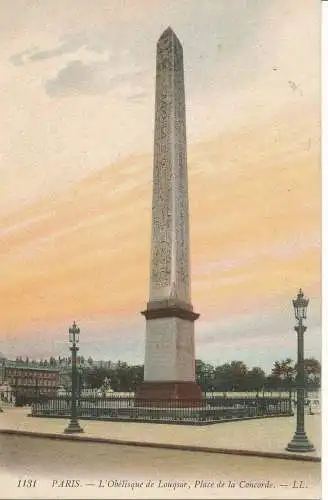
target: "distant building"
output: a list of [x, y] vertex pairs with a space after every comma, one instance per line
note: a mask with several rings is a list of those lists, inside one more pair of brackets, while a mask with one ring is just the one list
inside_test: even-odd
[[15, 403], [15, 399], [11, 386], [10, 386], [6, 383], [2, 383], [4, 384], [0, 384], [0, 407], [4, 406], [3, 405], [3, 403], [13, 404]]
[[112, 361], [94, 360], [93, 359], [92, 366], [95, 368], [109, 368], [114, 370], [118, 368], [119, 365], [120, 364]]
[[44, 397], [50, 397], [56, 395], [60, 384], [60, 374], [57, 368], [41, 366], [35, 364], [16, 361], [2, 360], [0, 366], [0, 385], [9, 387], [11, 392], [15, 397], [16, 403], [28, 403], [36, 399]]

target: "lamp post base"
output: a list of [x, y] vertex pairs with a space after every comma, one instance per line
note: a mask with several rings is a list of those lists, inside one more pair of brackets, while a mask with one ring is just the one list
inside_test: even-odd
[[314, 452], [315, 448], [311, 442], [309, 441], [305, 432], [299, 433], [296, 431], [291, 442], [289, 442], [286, 448], [286, 451], [295, 452]]
[[84, 432], [83, 428], [80, 426], [77, 420], [78, 419], [71, 419], [67, 428], [65, 428], [64, 433], [79, 433]]

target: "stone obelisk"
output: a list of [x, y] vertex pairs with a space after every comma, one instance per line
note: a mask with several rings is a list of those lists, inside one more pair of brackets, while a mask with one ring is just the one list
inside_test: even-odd
[[152, 211], [152, 230], [149, 301], [146, 310], [142, 312], [146, 319], [146, 341], [144, 379], [136, 394], [137, 399], [198, 399], [202, 397], [202, 392], [195, 380], [195, 362], [194, 321], [200, 316], [193, 311], [190, 293], [189, 220], [185, 101], [183, 57], [182, 45], [170, 26], [163, 32], [157, 44], [155, 116]]

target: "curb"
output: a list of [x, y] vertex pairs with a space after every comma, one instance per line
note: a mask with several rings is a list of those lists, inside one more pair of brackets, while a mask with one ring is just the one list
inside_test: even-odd
[[104, 438], [78, 435], [56, 434], [19, 430], [6, 429], [0, 429], [0, 434], [11, 435], [20, 435], [35, 438], [41, 438], [74, 441], [97, 443], [131, 446], [134, 446], [167, 449], [194, 452], [226, 454], [245, 456], [253, 456], [276, 459], [293, 460], [315, 462], [321, 462], [321, 458], [322, 457], [298, 454], [288, 454], [280, 452], [270, 452], [251, 450], [236, 449], [218, 448], [167, 443], [143, 442]]
[[[295, 414], [279, 414], [277, 415], [260, 415], [253, 417], [247, 417], [232, 419], [225, 419], [209, 421], [185, 421], [187, 420], [179, 421], [164, 421], [161, 419], [152, 419], [151, 423], [158, 424], [181, 425], [185, 425], [197, 427], [202, 427], [210, 425], [222, 424], [226, 423], [246, 421], [255, 420], [260, 420], [272, 418], [280, 418], [293, 417]], [[111, 418], [92, 416], [80, 416], [78, 420], [85, 421], [117, 422], [132, 423], [150, 423], [150, 419], [134, 418], [125, 419], [121, 417], [109, 417]], [[56, 418], [70, 420], [70, 414], [64, 415], [33, 415], [30, 413], [25, 415], [30, 418]]]

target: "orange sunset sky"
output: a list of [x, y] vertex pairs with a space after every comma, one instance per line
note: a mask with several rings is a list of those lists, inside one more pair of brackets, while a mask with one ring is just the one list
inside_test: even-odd
[[1, 283], [0, 350], [4, 355], [38, 357], [67, 354], [67, 329], [75, 318], [81, 329], [81, 354], [99, 359], [124, 360], [136, 364], [144, 360], [145, 320], [140, 314], [148, 299], [156, 41], [167, 25], [171, 25], [184, 47], [188, 149], [192, 299], [194, 309], [202, 315], [195, 325], [196, 356], [217, 364], [237, 358], [269, 370], [274, 360], [289, 356], [295, 359], [296, 339], [291, 301], [301, 286], [310, 299], [305, 356], [321, 356], [321, 289], [320, 74], [320, 2], [287, 0], [98, 0], [41, 0], [0, 1], [1, 112], [0, 127], [1, 188], [0, 207]]

